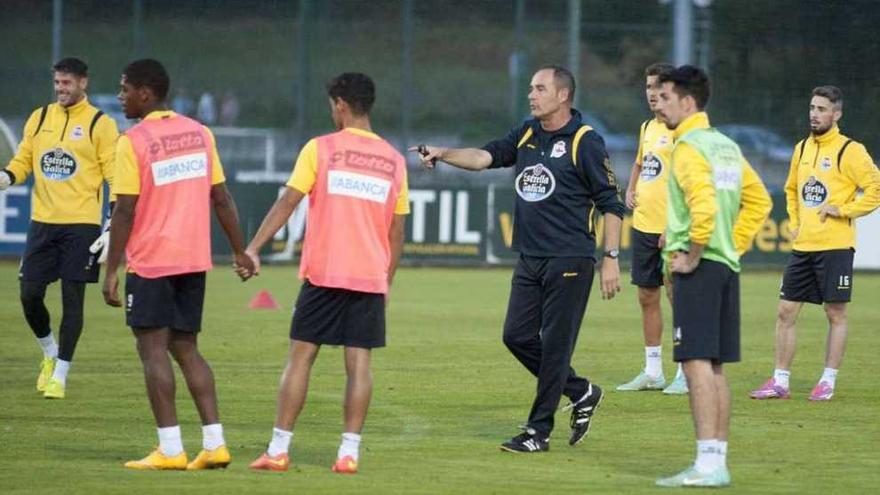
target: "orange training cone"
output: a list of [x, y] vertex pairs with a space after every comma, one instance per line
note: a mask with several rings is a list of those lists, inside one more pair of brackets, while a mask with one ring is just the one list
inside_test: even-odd
[[249, 303], [249, 309], [279, 309], [280, 307], [268, 290], [260, 290]]

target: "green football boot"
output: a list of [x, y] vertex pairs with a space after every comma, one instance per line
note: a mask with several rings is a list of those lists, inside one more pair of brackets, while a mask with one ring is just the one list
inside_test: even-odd
[[666, 385], [666, 380], [662, 373], [657, 377], [653, 377], [642, 371], [639, 375], [629, 382], [620, 385], [615, 389], [618, 391], [634, 391], [657, 390], [662, 390]]

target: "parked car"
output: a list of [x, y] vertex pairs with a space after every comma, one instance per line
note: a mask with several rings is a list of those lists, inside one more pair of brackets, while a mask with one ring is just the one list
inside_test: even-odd
[[630, 134], [625, 134], [612, 132], [606, 122], [599, 116], [592, 112], [585, 112], [582, 117], [584, 122], [594, 128], [603, 138], [609, 154], [613, 152], [618, 152], [635, 153], [638, 145], [637, 140], [637, 136]]
[[743, 154], [761, 176], [767, 187], [773, 190], [782, 188], [787, 177], [791, 158], [795, 142], [789, 143], [776, 132], [763, 126], [747, 124], [725, 124], [715, 127], [721, 132], [735, 141], [740, 147]]
[[738, 143], [744, 154], [748, 152], [760, 154], [762, 158], [789, 163], [795, 142], [789, 143], [774, 131], [762, 126], [742, 124], [726, 124], [717, 126], [717, 129]]

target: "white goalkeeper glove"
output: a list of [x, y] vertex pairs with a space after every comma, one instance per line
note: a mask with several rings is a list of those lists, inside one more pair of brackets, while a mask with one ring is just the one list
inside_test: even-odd
[[110, 230], [111, 221], [108, 217], [101, 234], [91, 245], [89, 248], [90, 253], [95, 254], [100, 253], [97, 259], [98, 264], [103, 264], [106, 262], [107, 256], [109, 250]]
[[5, 170], [0, 170], [0, 191], [5, 190], [12, 185], [12, 179], [10, 173]]

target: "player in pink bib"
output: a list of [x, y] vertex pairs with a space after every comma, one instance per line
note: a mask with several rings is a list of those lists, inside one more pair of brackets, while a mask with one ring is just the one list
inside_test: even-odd
[[287, 221], [297, 206], [308, 194], [308, 218], [299, 275], [304, 282], [298, 298], [291, 326], [289, 360], [282, 377], [275, 426], [267, 451], [250, 465], [252, 469], [286, 471], [289, 465], [288, 452], [294, 425], [305, 401], [310, 371], [321, 345], [344, 345], [348, 382], [346, 387], [344, 433], [332, 471], [342, 473], [357, 473], [361, 433], [372, 393], [370, 367], [371, 349], [385, 346], [385, 303], [403, 245], [405, 215], [409, 213], [405, 158], [371, 130], [369, 112], [375, 97], [374, 83], [367, 75], [356, 73], [344, 73], [327, 84], [332, 116], [338, 132], [311, 139], [302, 149], [284, 193], [271, 209], [246, 251], [259, 270], [259, 251]]
[[[213, 208], [232, 248], [239, 277], [247, 280], [255, 268], [245, 253], [235, 204], [225, 185], [225, 180], [212, 133], [196, 121], [167, 110], [164, 104], [170, 81], [164, 68], [156, 59], [132, 61], [123, 73], [119, 98], [127, 118], [138, 118], [142, 120], [117, 141], [115, 194], [117, 201], [113, 214], [104, 291], [105, 302], [112, 306], [123, 306], [118, 294], [118, 270], [124, 250], [128, 263], [125, 288], [126, 323], [133, 329], [144, 370], [147, 392], [158, 429], [159, 447], [145, 458], [125, 463], [126, 468], [144, 470], [194, 470], [224, 467], [231, 463], [219, 418], [213, 372], [198, 350], [197, 337], [201, 329], [206, 272], [211, 269], [210, 212]], [[183, 448], [175, 407], [175, 380], [169, 352], [180, 366], [197, 407], [203, 426], [203, 450], [189, 463]]]

